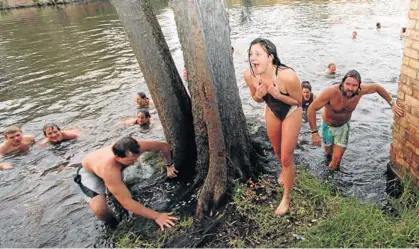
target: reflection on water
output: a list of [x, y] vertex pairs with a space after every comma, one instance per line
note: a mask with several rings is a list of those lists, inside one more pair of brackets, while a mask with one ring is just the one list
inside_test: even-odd
[[[137, 62], [114, 9], [108, 2], [92, 3], [34, 9], [22, 9], [0, 13], [0, 129], [12, 124], [22, 126], [24, 133], [36, 135], [38, 142], [43, 138], [42, 129], [44, 123], [53, 121], [63, 128], [79, 127], [82, 133], [79, 139], [41, 149], [38, 143], [31, 148], [27, 155], [8, 159], [15, 165], [15, 169], [0, 172], [0, 214], [2, 235], [0, 239], [0, 247], [78, 247], [93, 246], [101, 235], [100, 227], [72, 183], [72, 178], [76, 168], [86, 153], [111, 143], [126, 134], [148, 139], [165, 139], [155, 110], [151, 109], [152, 125], [150, 130], [144, 131], [137, 126], [129, 127], [119, 125], [121, 118], [136, 116], [137, 108], [134, 101], [136, 93], [140, 91], [148, 92]], [[311, 81], [315, 93], [341, 79], [343, 73], [354, 68], [359, 70], [365, 82], [379, 82], [395, 96], [402, 52], [402, 42], [399, 38], [400, 27], [406, 26], [407, 3], [394, 0], [374, 2], [362, 1], [228, 1], [232, 43], [235, 49], [234, 60], [236, 75], [244, 110], [247, 116], [255, 116], [262, 120], [264, 105], [253, 102], [241, 74], [248, 65], [246, 51], [251, 40], [262, 35], [277, 44], [281, 60], [296, 70], [301, 79]], [[364, 97], [353, 116], [350, 144], [342, 162], [342, 172], [335, 176], [335, 181], [342, 186], [346, 195], [354, 194], [366, 200], [383, 200], [385, 184], [384, 172], [388, 158], [392, 112], [378, 95]], [[171, 10], [163, 7], [168, 1], [157, 1], [158, 17], [179, 72], [183, 73], [183, 59]], [[308, 125], [304, 125], [300, 148], [296, 152], [299, 162], [318, 174], [324, 168], [321, 150], [309, 145]], [[326, 70], [329, 62], [337, 63], [338, 78], [326, 78], [315, 73]], [[378, 33], [375, 29], [375, 21], [380, 21], [383, 27]], [[356, 40], [351, 39], [352, 30], [359, 32]]]

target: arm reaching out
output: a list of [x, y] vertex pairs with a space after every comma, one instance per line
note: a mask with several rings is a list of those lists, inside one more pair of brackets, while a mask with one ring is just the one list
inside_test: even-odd
[[149, 140], [137, 140], [138, 144], [139, 142], [141, 152], [151, 151], [155, 151], [156, 152], [161, 151], [164, 155], [166, 161], [167, 173], [167, 177], [172, 178], [176, 177], [178, 172], [175, 167], [172, 159], [169, 145], [167, 144], [168, 143]]
[[381, 86], [379, 84], [371, 83], [370, 84], [362, 83], [361, 86], [361, 90], [363, 94], [370, 94], [377, 93], [384, 99], [385, 99], [392, 109], [393, 112], [398, 116], [403, 117], [404, 113], [402, 107], [398, 106], [397, 101], [393, 101], [393, 100], [390, 94]]
[[148, 208], [136, 201], [132, 199], [131, 194], [128, 189], [123, 182], [120, 176], [116, 176], [115, 174], [122, 174], [116, 170], [116, 171], [106, 175], [110, 176], [105, 178], [104, 179], [105, 184], [109, 190], [123, 207], [128, 210], [136, 214], [155, 221], [163, 231], [165, 227], [169, 228], [175, 225], [174, 221], [178, 218], [171, 216], [171, 213], [160, 213]]

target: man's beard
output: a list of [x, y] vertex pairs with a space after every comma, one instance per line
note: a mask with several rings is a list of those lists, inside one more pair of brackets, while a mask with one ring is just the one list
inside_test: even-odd
[[[343, 86], [341, 87], [340, 88], [341, 92], [344, 97], [349, 99], [354, 97], [359, 94], [358, 93], [359, 88], [355, 91], [353, 91], [345, 90]], [[349, 95], [348, 97], [347, 92], [351, 92], [352, 94], [350, 97]]]

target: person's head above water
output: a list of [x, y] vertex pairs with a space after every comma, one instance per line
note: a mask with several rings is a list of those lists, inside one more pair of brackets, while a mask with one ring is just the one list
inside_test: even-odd
[[339, 88], [343, 96], [347, 98], [351, 98], [354, 97], [360, 93], [361, 89], [360, 85], [362, 81], [361, 82], [361, 77], [358, 71], [354, 70], [351, 70], [347, 72], [343, 78], [341, 84], [340, 82]]
[[302, 94], [305, 100], [309, 100], [311, 95], [312, 88], [310, 82], [308, 81], [302, 81], [301, 85], [302, 89]]
[[334, 63], [329, 63], [328, 66], [328, 73], [331, 74], [335, 74], [336, 72], [336, 64]]
[[137, 141], [134, 138], [130, 137], [124, 137], [120, 139], [112, 146], [112, 150], [114, 155], [115, 160], [124, 166], [129, 166], [135, 163], [135, 161], [139, 158], [140, 154], [140, 146]]
[[268, 70], [273, 67], [275, 67], [274, 69], [275, 75], [277, 72], [277, 67], [287, 67], [286, 65], [282, 64], [278, 56], [276, 46], [272, 42], [267, 39], [257, 38], [251, 42], [250, 46], [248, 51], [249, 51], [248, 57], [251, 71], [253, 75], [265, 73]]
[[44, 125], [43, 129], [43, 133], [46, 138], [52, 143], [57, 143], [62, 141], [63, 139], [62, 133], [60, 128], [57, 124], [53, 123], [48, 123]]
[[141, 107], [147, 107], [149, 104], [149, 99], [144, 92], [138, 92], [136, 98], [136, 100], [137, 104]]
[[138, 97], [140, 97], [142, 99], [147, 99], [147, 97], [145, 93], [143, 92], [139, 92], [137, 93]]
[[140, 126], [145, 125], [146, 125], [150, 124], [150, 118], [151, 116], [148, 110], [139, 110], [137, 113], [136, 121]]
[[376, 24], [376, 28], [379, 29], [381, 28], [381, 26], [380, 22], [377, 22]]
[[3, 132], [4, 136], [6, 139], [6, 141], [10, 142], [13, 146], [17, 146], [21, 144], [22, 143], [23, 135], [23, 134], [20, 128], [16, 126], [9, 126], [8, 128], [7, 126]]
[[357, 35], [357, 33], [358, 32], [354, 31], [352, 33], [352, 39], [356, 39]]

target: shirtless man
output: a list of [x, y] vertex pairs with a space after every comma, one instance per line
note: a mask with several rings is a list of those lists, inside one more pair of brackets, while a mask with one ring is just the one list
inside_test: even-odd
[[82, 161], [82, 166], [78, 169], [75, 181], [83, 192], [88, 203], [95, 216], [106, 223], [111, 227], [116, 227], [117, 221], [109, 207], [107, 205], [105, 197], [106, 187], [125, 209], [139, 215], [153, 220], [159, 225], [162, 230], [166, 227], [170, 227], [174, 226], [174, 221], [178, 219], [170, 215], [172, 213], [160, 213], [146, 207], [133, 199], [128, 189], [122, 179], [122, 170], [127, 167], [134, 164], [142, 153], [148, 151], [162, 151], [166, 160], [167, 176], [170, 178], [176, 177], [177, 170], [175, 168], [171, 156], [170, 149], [167, 143], [154, 141], [136, 140], [130, 137], [124, 137], [111, 146], [108, 146], [88, 154]]
[[49, 123], [45, 125], [44, 124], [43, 131], [45, 137], [41, 143], [40, 144], [41, 147], [44, 147], [47, 143], [56, 144], [57, 144], [64, 141], [75, 139], [79, 137], [79, 135], [74, 128], [72, 129], [65, 130], [61, 131], [60, 127], [57, 124], [53, 123]]
[[[23, 135], [21, 129], [15, 126], [8, 126], [4, 131], [4, 136], [6, 140], [0, 145], [0, 158], [7, 154], [9, 154], [15, 152], [20, 152], [28, 150], [29, 146], [35, 142], [35, 136]], [[7, 163], [0, 163], [0, 170], [13, 168], [11, 164]]]
[[322, 115], [322, 134], [326, 157], [331, 158], [329, 165], [329, 169], [337, 169], [348, 143], [350, 125], [349, 124], [352, 114], [363, 95], [377, 93], [391, 106], [394, 113], [399, 116], [403, 116], [403, 111], [392, 98], [390, 94], [381, 86], [377, 84], [369, 84], [361, 83], [361, 75], [355, 70], [350, 70], [343, 78], [339, 85], [333, 85], [325, 89], [313, 102], [308, 109], [308, 117], [312, 135], [312, 144], [321, 147], [321, 140], [317, 129], [316, 120], [316, 111], [325, 106]]

